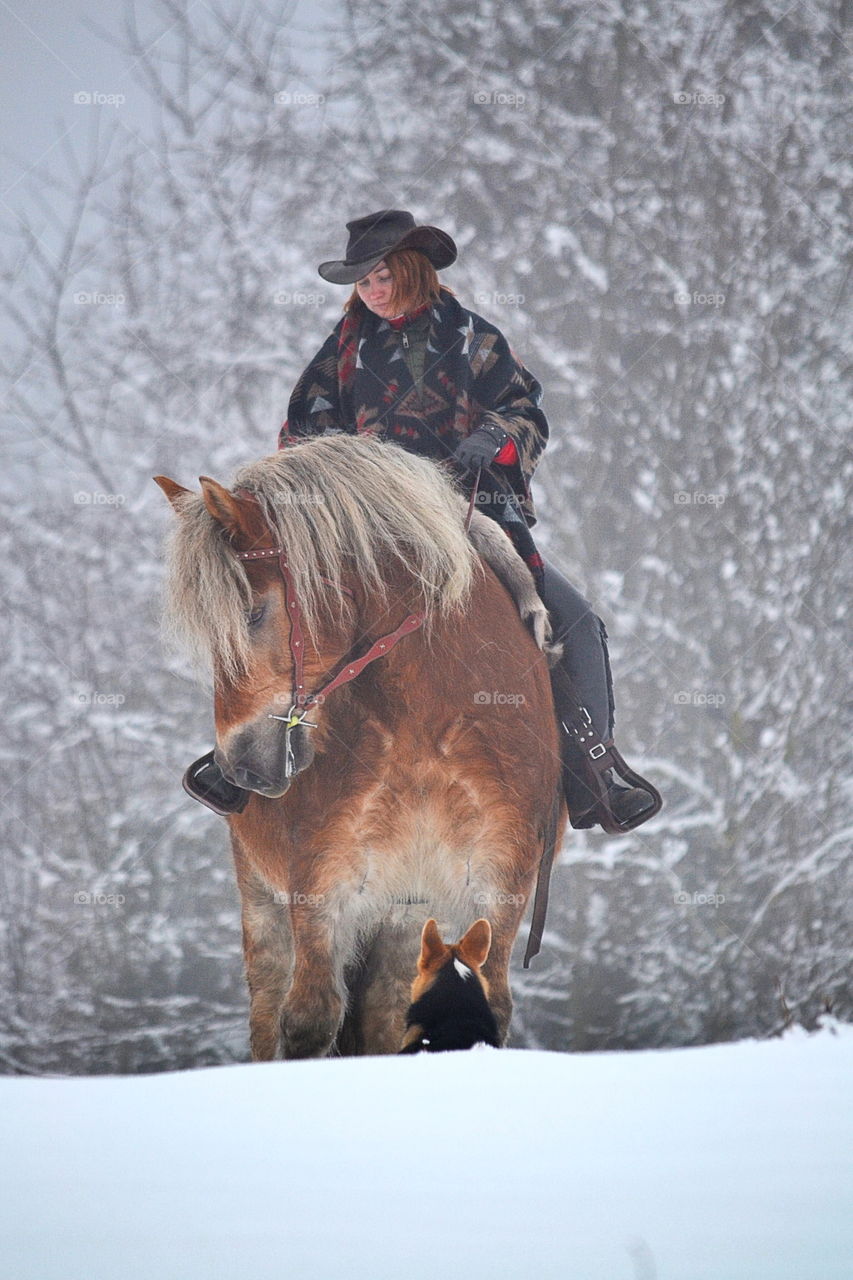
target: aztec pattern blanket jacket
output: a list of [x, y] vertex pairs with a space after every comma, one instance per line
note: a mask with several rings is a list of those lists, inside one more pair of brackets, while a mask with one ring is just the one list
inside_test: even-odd
[[515, 444], [516, 461], [482, 474], [477, 507], [503, 525], [534, 572], [541, 566], [528, 530], [536, 522], [529, 484], [548, 437], [548, 423], [540, 408], [541, 385], [513, 354], [500, 330], [463, 306], [445, 289], [431, 309], [423, 376], [416, 386], [404, 353], [403, 332], [362, 306], [344, 316], [297, 381], [279, 437], [279, 448], [306, 436], [334, 430], [373, 434], [436, 460], [449, 459], [460, 441], [479, 426], [491, 422], [505, 430]]

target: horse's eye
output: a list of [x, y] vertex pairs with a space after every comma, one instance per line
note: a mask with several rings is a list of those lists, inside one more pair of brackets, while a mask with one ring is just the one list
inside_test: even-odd
[[262, 620], [266, 611], [266, 604], [258, 604], [252, 610], [247, 613], [247, 623], [250, 628], [254, 628], [258, 626]]

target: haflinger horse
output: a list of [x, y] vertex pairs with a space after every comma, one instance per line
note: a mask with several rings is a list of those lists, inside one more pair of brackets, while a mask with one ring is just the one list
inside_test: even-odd
[[386, 442], [344, 434], [310, 439], [242, 468], [231, 490], [204, 476], [199, 494], [156, 476], [178, 517], [170, 540], [166, 619], [213, 672], [217, 762], [228, 779], [253, 793], [244, 810], [228, 817], [242, 911], [244, 951], [250, 997], [250, 1047], [255, 1060], [399, 1051], [424, 921], [434, 917], [445, 936], [460, 937], [479, 916], [489, 920], [492, 946], [483, 970], [502, 1042], [508, 1033], [512, 1006], [508, 978], [510, 954], [544, 854], [560, 840], [565, 824], [557, 730], [548, 671], [548, 625], [531, 576], [499, 525], [475, 511], [466, 535], [466, 502], [442, 467]]

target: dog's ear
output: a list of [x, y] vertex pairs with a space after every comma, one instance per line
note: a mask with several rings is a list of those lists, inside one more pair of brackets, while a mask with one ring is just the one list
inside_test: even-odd
[[458, 953], [463, 962], [473, 969], [478, 970], [488, 957], [491, 944], [491, 927], [489, 921], [483, 917], [473, 923], [458, 944]]
[[422, 972], [441, 967], [449, 954], [449, 949], [440, 937], [436, 920], [431, 918], [426, 921], [422, 932], [420, 956], [418, 962], [418, 971]]

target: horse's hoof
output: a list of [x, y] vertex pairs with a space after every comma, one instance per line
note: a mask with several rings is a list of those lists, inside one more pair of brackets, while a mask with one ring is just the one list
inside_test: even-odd
[[343, 1006], [339, 1001], [335, 1009], [315, 1010], [305, 1016], [284, 1015], [281, 1024], [281, 1045], [283, 1057], [289, 1059], [320, 1058], [328, 1055], [334, 1043], [343, 1016]]

